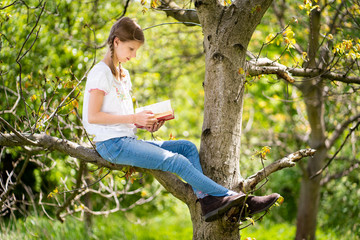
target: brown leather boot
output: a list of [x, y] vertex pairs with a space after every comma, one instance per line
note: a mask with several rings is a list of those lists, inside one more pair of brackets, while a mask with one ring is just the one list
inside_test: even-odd
[[210, 222], [220, 218], [224, 213], [232, 207], [236, 206], [240, 206], [244, 204], [246, 194], [242, 193], [232, 196], [224, 196], [220, 197], [212, 196], [208, 196], [198, 200], [200, 203], [204, 219], [206, 222]]
[[276, 203], [280, 196], [278, 193], [274, 193], [269, 195], [263, 196], [248, 196], [246, 200], [246, 202], [247, 206], [244, 208], [242, 213], [241, 214], [241, 218], [243, 221], [246, 217], [250, 217], [255, 214], [266, 210]]

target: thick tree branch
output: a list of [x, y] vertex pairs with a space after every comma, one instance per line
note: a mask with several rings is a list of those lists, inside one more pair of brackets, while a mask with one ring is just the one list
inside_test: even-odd
[[174, 1], [170, 0], [161, 0], [161, 5], [156, 9], [164, 11], [169, 18], [169, 16], [181, 22], [185, 22], [200, 23], [197, 13], [195, 9], [184, 9], [177, 5]]
[[193, 192], [192, 187], [188, 184], [183, 182], [175, 175], [169, 172], [165, 172], [158, 170], [146, 170], [150, 173], [151, 173], [164, 188], [177, 198], [187, 204], [189, 204], [194, 200], [195, 202], [195, 196]]
[[265, 58], [261, 58], [256, 61], [254, 60], [249, 61], [247, 67], [248, 73], [252, 76], [256, 76], [264, 74], [276, 74], [287, 81], [292, 81], [293, 77], [308, 77], [306, 78], [320, 77], [323, 79], [327, 79], [329, 80], [342, 82], [350, 84], [351, 83], [360, 84], [360, 76], [349, 76], [346, 74], [342, 74], [326, 71], [320, 69], [304, 68], [290, 68], [280, 64], [274, 62], [269, 59]]
[[[6, 146], [10, 147], [19, 146], [23, 147], [28, 146], [32, 146], [41, 147], [44, 151], [48, 150], [53, 151], [55, 150], [88, 163], [91, 163], [100, 167], [105, 167], [114, 170], [121, 170], [125, 166], [111, 163], [105, 160], [93, 149], [87, 146], [82, 145], [63, 139], [61, 139], [44, 134], [24, 135], [23, 133], [21, 138], [15, 134], [0, 134], [0, 146]], [[182, 201], [188, 203], [192, 198], [193, 194], [190, 185], [186, 184], [173, 174], [157, 170], [149, 170], [138, 168], [135, 169], [138, 171], [152, 173], [156, 179], [171, 193]]]
[[315, 154], [316, 150], [312, 149], [302, 149], [272, 163], [264, 168], [253, 175], [244, 180], [240, 185], [240, 189], [241, 189], [246, 192], [248, 192], [254, 189], [255, 189], [256, 185], [271, 174], [284, 168], [292, 167], [295, 166], [298, 161], [305, 157], [312, 156]]
[[248, 62], [247, 68], [248, 72], [251, 76], [256, 76], [264, 74], [276, 74], [278, 77], [283, 79], [291, 83], [294, 83], [294, 79], [291, 75], [286, 66], [270, 60], [271, 59], [265, 58], [257, 58], [259, 59], [254, 58], [249, 61]]

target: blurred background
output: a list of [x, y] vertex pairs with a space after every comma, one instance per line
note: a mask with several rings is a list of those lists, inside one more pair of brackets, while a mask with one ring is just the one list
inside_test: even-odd
[[[177, 22], [162, 11], [149, 7], [154, 2], [125, 1], [71, 1], [67, 0], [33, 1], [2, 1], [0, 11], [1, 30], [0, 37], [0, 98], [0, 116], [23, 132], [45, 133], [79, 143], [90, 143], [81, 126], [82, 98], [86, 73], [93, 65], [101, 60], [107, 49], [105, 45], [109, 30], [114, 21], [123, 14], [135, 19], [143, 27], [146, 40], [144, 46], [138, 50], [137, 58], [123, 65], [130, 73], [133, 85], [133, 100], [136, 106], [142, 106], [171, 98], [176, 118], [168, 122], [154, 135], [139, 129], [139, 137], [145, 139], [188, 139], [199, 147], [203, 113], [205, 63], [203, 49], [201, 27], [178, 24], [163, 24]], [[1, 146], [0, 163], [2, 194], [7, 183], [15, 181], [13, 177], [20, 173], [23, 163], [28, 163], [20, 183], [15, 186], [7, 201], [2, 202], [0, 225], [0, 239], [192, 239], [192, 224], [186, 205], [168, 193], [149, 174], [131, 173], [131, 169], [109, 172], [91, 165], [86, 166], [85, 183], [94, 183], [93, 190], [84, 191], [72, 200], [62, 213], [64, 224], [56, 219], [57, 207], [63, 206], [72, 189], [76, 188], [76, 177], [81, 164], [77, 160], [58, 152]], [[264, 161], [265, 165], [300, 149], [309, 147], [303, 137], [309, 136], [310, 129], [303, 95], [298, 89], [273, 75], [263, 75], [255, 77], [247, 76], [246, 93], [244, 105], [240, 171], [245, 179], [261, 169], [263, 163], [255, 156], [265, 145], [271, 148]], [[347, 140], [345, 132], [328, 152], [329, 160], [341, 148], [335, 159], [325, 171], [321, 187], [321, 197], [317, 220], [317, 239], [359, 239], [360, 232], [359, 143], [359, 131], [353, 131]], [[282, 13], [285, 22], [283, 26], [278, 22], [276, 3], [269, 9], [254, 34], [249, 47], [252, 53], [274, 60], [289, 67], [303, 66], [307, 59], [307, 55], [296, 50], [297, 45], [306, 48], [309, 29], [307, 18], [310, 6], [305, 3], [280, 1], [286, 7]], [[293, 239], [296, 231], [296, 220], [301, 181], [309, 157], [303, 160], [295, 167], [276, 172], [256, 194], [279, 193], [286, 199], [282, 206], [272, 208], [262, 221], [241, 230], [242, 239]], [[332, 53], [340, 52], [332, 66], [336, 70], [344, 70], [350, 64], [358, 68], [359, 50], [359, 6], [356, 1], [332, 1], [322, 24], [322, 41], [330, 42], [333, 47]], [[338, 124], [360, 111], [359, 86], [329, 81], [325, 83], [324, 107], [327, 136], [332, 136]], [[352, 17], [348, 17], [334, 34], [328, 34], [330, 25], [326, 19], [334, 17], [340, 4], [344, 4], [344, 8]], [[183, 8], [193, 8], [192, 3], [184, 2]], [[5, 126], [0, 126], [1, 132], [6, 132]], [[345, 45], [344, 41], [351, 41], [351, 46]], [[57, 110], [56, 118], [50, 114]], [[18, 95], [21, 86], [23, 97]], [[18, 105], [17, 101], [27, 102]]]

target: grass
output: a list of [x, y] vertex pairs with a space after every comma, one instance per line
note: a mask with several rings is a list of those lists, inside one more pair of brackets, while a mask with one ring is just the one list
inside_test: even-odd
[[35, 239], [54, 240], [74, 239], [79, 240], [86, 240], [91, 239], [96, 240], [100, 239], [117, 240], [156, 240], [179, 239], [192, 239], [192, 225], [187, 207], [185, 205], [179, 204], [174, 211], [167, 211], [166, 209], [155, 215], [145, 218], [147, 219], [136, 218], [133, 214], [127, 213], [117, 213], [107, 216], [93, 216], [93, 223], [92, 234], [88, 235], [84, 227], [84, 223], [69, 216], [64, 223], [57, 221], [52, 221], [45, 217], [30, 216], [26, 220], [22, 219], [18, 219], [15, 223], [0, 226], [0, 240], [31, 240]]
[[[94, 216], [92, 233], [89, 237], [85, 231], [84, 223], [68, 216], [64, 224], [57, 221], [52, 221], [47, 218], [31, 216], [25, 220], [19, 219], [15, 223], [8, 225], [6, 229], [3, 224], [0, 228], [0, 239], [5, 240], [23, 240], [42, 239], [46, 240], [87, 239], [98, 240], [102, 239], [115, 240], [165, 240], [169, 239], [192, 240], [192, 225], [188, 210], [184, 204], [178, 204], [174, 211], [168, 211], [165, 209], [157, 214], [149, 216], [145, 218], [136, 218], [132, 213], [120, 213], [112, 214], [107, 217], [103, 216]], [[296, 229], [295, 225], [284, 222], [273, 222], [269, 218], [265, 218], [262, 222], [256, 222], [254, 226], [247, 227], [241, 231], [242, 240], [248, 239], [255, 240], [294, 239]], [[317, 240], [331, 240], [336, 239], [359, 240], [360, 238], [356, 236], [339, 236], [333, 231], [322, 230], [317, 229]]]

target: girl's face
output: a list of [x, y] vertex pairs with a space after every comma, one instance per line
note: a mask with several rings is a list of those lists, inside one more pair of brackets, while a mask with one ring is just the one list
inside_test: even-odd
[[137, 50], [142, 46], [142, 43], [138, 41], [135, 41], [135, 40], [123, 42], [121, 41], [117, 38], [115, 38], [114, 43], [114, 61], [124, 63], [130, 60], [131, 58], [135, 58]]

